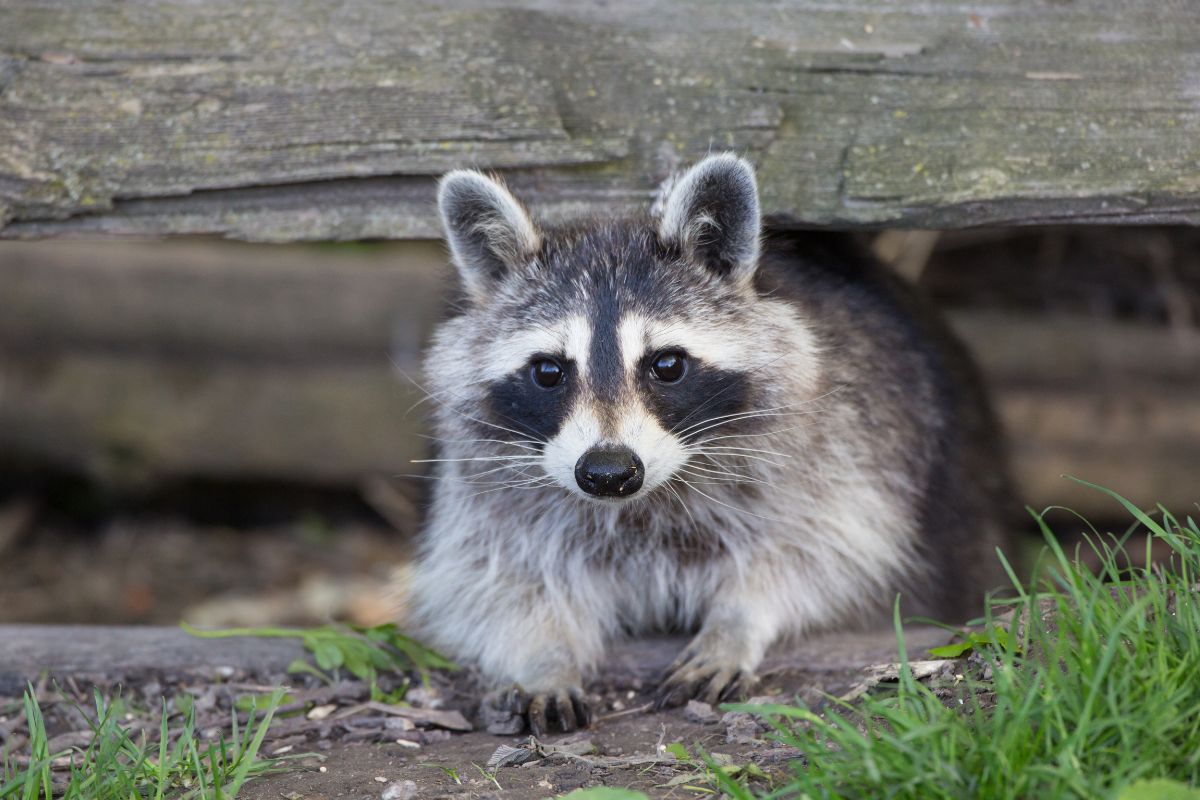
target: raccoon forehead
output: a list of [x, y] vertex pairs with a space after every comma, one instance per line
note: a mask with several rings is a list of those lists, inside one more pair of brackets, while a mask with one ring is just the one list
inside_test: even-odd
[[501, 380], [530, 362], [532, 358], [539, 355], [560, 357], [574, 362], [579, 373], [586, 374], [588, 354], [592, 337], [591, 325], [584, 314], [574, 314], [552, 322], [532, 323], [522, 329], [499, 334], [488, 346], [489, 357], [483, 367], [483, 377], [488, 380]]

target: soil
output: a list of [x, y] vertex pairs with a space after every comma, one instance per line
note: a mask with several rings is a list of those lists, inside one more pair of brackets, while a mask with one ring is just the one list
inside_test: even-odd
[[[431, 674], [428, 684], [413, 683], [404, 705], [371, 701], [371, 687], [360, 681], [343, 680], [330, 686], [307, 674], [286, 674], [285, 667], [296, 657], [298, 645], [275, 639], [193, 639], [175, 629], [108, 628], [95, 635], [60, 633], [57, 639], [36, 627], [6, 629], [15, 658], [0, 653], [0, 673], [16, 671], [40, 681], [37, 690], [53, 753], [86, 742], [92, 687], [120, 701], [119, 718], [136, 738], [141, 730], [154, 740], [165, 698], [172, 731], [182, 727], [187, 707], [193, 709], [200, 736], [216, 742], [236, 708], [245, 727], [248, 695], [261, 697], [280, 684], [289, 689], [260, 753], [293, 758], [290, 771], [257, 779], [238, 796], [252, 800], [343, 798], [542, 798], [593, 785], [634, 787], [652, 796], [689, 797], [713, 788], [701, 754], [720, 763], [753, 770], [762, 789], [786, 779], [804, 754], [773, 741], [769, 728], [754, 715], [696, 704], [660, 712], [650, 711], [657, 679], [686, 642], [681, 639], [642, 640], [615, 645], [588, 690], [596, 720], [585, 730], [533, 739], [526, 734], [498, 736], [482, 731], [476, 715], [484, 686], [470, 670]], [[866, 668], [896, 660], [895, 632], [833, 633], [810, 639], [767, 657], [750, 703], [802, 703], [819, 712], [829, 696], [855, 697], [886, 676], [887, 670]], [[20, 757], [29, 750], [19, 693], [24, 682], [12, 680], [9, 697], [0, 696], [0, 751]], [[914, 659], [952, 636], [944, 629], [916, 626], [906, 629], [907, 650]], [[377, 688], [387, 694], [401, 687], [403, 676], [384, 675]], [[922, 662], [941, 675], [950, 662]], [[509, 765], [493, 763], [499, 752]]]
[[[655, 797], [697, 797], [713, 789], [697, 756], [702, 752], [736, 765], [755, 764], [769, 777], [760, 786], [785, 778], [802, 754], [772, 741], [766, 728], [745, 714], [727, 714], [705, 707], [703, 717], [682, 708], [655, 713], [643, 708], [653, 699], [650, 691], [611, 686], [598, 695], [600, 715], [589, 729], [572, 734], [547, 737], [541, 745], [586, 752], [581, 756], [553, 755], [518, 766], [502, 766], [489, 773], [487, 765], [500, 746], [529, 746], [530, 736], [495, 736], [479, 730], [416, 748], [393, 744], [336, 744], [322, 753], [323, 759], [289, 773], [256, 780], [239, 795], [247, 800], [323, 800], [335, 798], [380, 799], [391, 786], [394, 798], [472, 798], [501, 797], [516, 800], [552, 797], [581, 788], [600, 785], [633, 788]], [[860, 669], [816, 673], [795, 671], [777, 673], [766, 678], [758, 690], [773, 702], [794, 702], [800, 695], [814, 700], [822, 690], [840, 694], [860, 679]], [[696, 760], [680, 762], [666, 747], [680, 742]]]

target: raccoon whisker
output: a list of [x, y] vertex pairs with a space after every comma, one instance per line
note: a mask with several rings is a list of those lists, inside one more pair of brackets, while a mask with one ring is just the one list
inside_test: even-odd
[[728, 458], [746, 459], [746, 461], [756, 461], [771, 465], [783, 469], [785, 465], [771, 459], [760, 456], [750, 456], [745, 453], [712, 453], [700, 452], [693, 455], [707, 456], [709, 462], [723, 467], [742, 467], [748, 469], [750, 468], [750, 464], [734, 462], [722, 461], [721, 456]]
[[680, 436], [681, 441], [687, 442], [706, 432], [722, 426], [751, 419], [775, 417], [796, 416], [810, 414], [816, 412], [747, 412], [739, 416], [715, 422], [691, 432], [684, 436]]
[[728, 466], [735, 466], [738, 464], [731, 464], [721, 461], [721, 459], [743, 459], [757, 461], [781, 468], [785, 466], [783, 463], [762, 456], [758, 456], [746, 453], [730, 452], [712, 452], [702, 449], [688, 449], [687, 452], [694, 455], [701, 455], [707, 457], [712, 463], [722, 463]]
[[724, 434], [707, 438], [701, 441], [706, 443], [729, 439], [754, 438], [772, 436], [799, 429], [810, 426], [807, 424], [803, 425], [796, 425], [770, 431], [750, 433]]
[[672, 495], [676, 499], [691, 521], [693, 529], [698, 525], [693, 515], [683, 497], [676, 488], [671, 484], [671, 479], [669, 479], [662, 484]]
[[[531, 441], [528, 437], [532, 435], [537, 442], [544, 445], [548, 443], [546, 440], [538, 438], [536, 432], [531, 430], [523, 431], [518, 430], [474, 417], [448, 404], [442, 403], [439, 400], [440, 407], [447, 409], [469, 421], [489, 427], [521, 437], [520, 441]], [[414, 381], [414, 385], [416, 385], [424, 391], [422, 387]], [[511, 420], [517, 424], [523, 424], [515, 420]], [[463, 399], [460, 395], [454, 395], [460, 399]], [[505, 419], [512, 419], [506, 416]], [[448, 389], [446, 393], [450, 393]]]
[[700, 470], [715, 475], [720, 475], [739, 479], [760, 481], [766, 483], [766, 480], [751, 472], [741, 470], [748, 470], [750, 465], [742, 464], [737, 464], [720, 461], [707, 456], [703, 456], [706, 460], [702, 463], [698, 463], [694, 460], [689, 460], [680, 469]]
[[[737, 385], [737, 380], [730, 378], [723, 387], [715, 392], [690, 412], [675, 426], [678, 427], [697, 414], [727, 391]], [[752, 374], [762, 370], [783, 358], [785, 354], [779, 354], [781, 355], [749, 371], [747, 374]]]
[[[524, 432], [507, 427], [471, 416], [457, 409], [447, 406], [446, 407], [468, 420], [474, 422], [524, 438], [530, 435], [531, 431]], [[539, 440], [543, 444], [549, 444], [544, 440]]]
[[[528, 478], [543, 477], [531, 475], [524, 471], [526, 465], [518, 466], [508, 465], [501, 466], [464, 476], [452, 475], [408, 475], [402, 477], [413, 477], [469, 485], [501, 485]], [[520, 478], [505, 478], [494, 480], [479, 480], [487, 476], [501, 472], [505, 470], [511, 470], [517, 474]]]
[[684, 463], [684, 467], [702, 467], [708, 469], [723, 469], [728, 470], [749, 469], [751, 465], [735, 460], [739, 457], [730, 453], [708, 453], [701, 450], [690, 449], [685, 451], [690, 456], [704, 459], [698, 464], [695, 458], [689, 458], [689, 461]]
[[681, 437], [684, 436], [694, 429], [715, 421], [752, 414], [779, 411], [793, 407], [800, 404], [786, 404], [768, 408], [736, 412], [728, 414], [707, 418], [699, 421], [685, 428], [680, 429], [678, 425], [672, 428], [669, 432]]
[[534, 451], [541, 452], [539, 445], [540, 443], [533, 440], [525, 440], [515, 441], [491, 438], [451, 439], [440, 438], [423, 434], [417, 434], [422, 438], [446, 444], [462, 444], [491, 443], [512, 446]]
[[[452, 389], [445, 389], [439, 392], [431, 392], [398, 364], [394, 356], [389, 354], [389, 360], [394, 370], [410, 383], [423, 395], [405, 411], [406, 415], [410, 413], [424, 403], [434, 401], [441, 395], [454, 393]], [[480, 379], [463, 385], [468, 386], [480, 385], [487, 382]]]
[[771, 486], [768, 482], [759, 478], [738, 473], [702, 468], [697, 466], [692, 468], [686, 467], [681, 467], [679, 472], [685, 472], [698, 478], [702, 478], [706, 481], [729, 483], [752, 483]]
[[553, 481], [536, 482], [506, 486], [500, 486], [484, 490], [470, 494], [464, 499], [468, 499], [494, 492], [511, 490], [516, 489], [539, 489], [553, 484]]
[[[842, 390], [845, 385], [840, 385], [815, 397], [796, 403], [787, 404], [755, 411], [739, 412], [732, 414], [715, 417], [700, 421], [681, 431], [677, 431], [673, 428], [671, 432], [682, 436], [694, 428], [709, 422], [738, 416], [744, 414], [754, 414], [759, 412], [782, 411], [788, 409], [803, 407], [826, 398]], [[825, 409], [816, 409], [811, 412], [795, 412], [798, 413], [817, 413]], [[692, 412], [693, 414], [704, 407], [703, 403]], [[692, 415], [690, 413], [680, 424]]]
[[[460, 476], [429, 474], [405, 473], [397, 473], [392, 477], [445, 482], [450, 482], [469, 485], [473, 484], [477, 485], [493, 483], [499, 483], [500, 481], [489, 482], [485, 481], [477, 481], [476, 478], [480, 477], [503, 468], [514, 469], [516, 468], [506, 466], [495, 470], [490, 470], [472, 475], [468, 476]], [[524, 475], [528, 473], [518, 473]]]
[[[447, 404], [441, 403], [442, 407], [446, 408], [471, 421], [511, 433], [523, 438], [531, 435], [543, 443], [548, 443], [540, 437], [531, 429], [523, 432], [473, 417]], [[435, 393], [430, 392], [397, 364], [394, 358], [391, 358], [392, 365], [402, 376], [408, 380], [418, 389], [432, 399]], [[461, 400], [466, 399], [459, 395], [454, 393], [447, 389], [440, 394], [451, 394]], [[524, 425], [519, 421], [504, 415], [499, 415], [519, 425]], [[467, 385], [478, 385], [484, 381], [478, 381]]]
[[781, 452], [762, 449], [726, 445], [722, 446], [710, 446], [707, 440], [698, 445], [706, 452], [741, 452], [756, 453], [781, 457], [786, 458], [792, 458], [790, 454]]
[[712, 479], [707, 478], [703, 479], [696, 478], [692, 478], [691, 483], [695, 485], [718, 486], [725, 486], [742, 484], [747, 482], [743, 481]]
[[745, 477], [754, 477], [734, 470], [732, 465], [727, 466], [714, 463], [710, 464], [700, 464], [690, 461], [680, 467], [680, 471], [697, 471], [740, 478]]
[[703, 432], [717, 426], [717, 423], [723, 424], [761, 416], [804, 416], [818, 414], [825, 409], [817, 409], [805, 411], [785, 409], [799, 408], [802, 404], [794, 404], [763, 409], [750, 410], [708, 419], [697, 423], [685, 430], [676, 434], [682, 438], [693, 438]]
[[690, 477], [688, 479], [693, 483], [698, 485], [727, 486], [763, 484], [761, 481], [745, 479], [736, 479], [722, 478], [714, 476], [689, 473]]
[[777, 518], [764, 516], [724, 502], [698, 489], [691, 482], [681, 477], [678, 479], [698, 494], [713, 502], [737, 512], [759, 519], [783, 524], [789, 526], [793, 524], [789, 521]]
[[[694, 438], [705, 431], [722, 424], [754, 418], [760, 416], [768, 417], [781, 416], [809, 416], [821, 413], [826, 409], [798, 410], [780, 410], [791, 408], [798, 408], [800, 404], [782, 407], [752, 410], [710, 419], [697, 424], [683, 434], [683, 438]], [[750, 435], [748, 434], [731, 434], [735, 435]]]
[[[418, 386], [417, 387], [420, 391], [422, 396], [407, 408], [404, 413], [406, 417], [423, 404], [436, 401], [439, 395], [450, 394], [452, 389], [446, 389], [439, 392], [430, 392]], [[462, 385], [466, 386], [471, 386], [486, 383], [483, 381], [477, 381]]]
[[526, 471], [531, 464], [503, 464], [502, 465], [469, 475], [463, 476], [444, 476], [450, 478], [454, 478], [464, 481], [471, 481], [485, 476], [502, 472], [506, 470], [513, 472], [524, 478], [543, 477], [532, 475]]
[[505, 480], [500, 480], [489, 482], [481, 482], [477, 485], [494, 485], [496, 489], [511, 488], [530, 488], [536, 485], [548, 485], [554, 482], [550, 476], [544, 475], [525, 475], [527, 476]]
[[698, 463], [694, 460], [690, 460], [683, 465], [683, 468], [700, 469], [712, 471], [718, 471], [739, 477], [757, 477], [747, 473], [736, 471], [740, 468], [748, 468], [748, 465], [738, 464], [725, 462], [714, 459], [704, 454], [699, 454], [707, 460], [703, 463]]
[[[693, 444], [683, 447], [684, 452], [693, 457], [699, 457], [706, 463], [727, 468], [750, 468], [754, 466], [746, 462], [746, 454], [734, 452], [710, 451], [702, 446]], [[783, 467], [783, 464], [756, 456], [755, 460], [764, 460], [776, 466]], [[694, 463], [690, 461], [686, 463]]]
[[[676, 426], [672, 428], [671, 433], [677, 433], [681, 437], [693, 427], [722, 418], [718, 417], [705, 420], [681, 431], [675, 430], [680, 426], [698, 413], [717, 398], [736, 384], [731, 379], [725, 387], [716, 392], [685, 416]], [[834, 394], [842, 389], [845, 385], [839, 385], [822, 394], [799, 403], [789, 404], [766, 410], [779, 410], [801, 406], [821, 400]], [[770, 366], [784, 356], [781, 356], [756, 367], [745, 374], [751, 375]]]
[[517, 455], [512, 455], [485, 456], [454, 458], [442, 458], [412, 459], [409, 463], [430, 463], [453, 462], [494, 461], [528, 461], [533, 462], [542, 459], [541, 455]]

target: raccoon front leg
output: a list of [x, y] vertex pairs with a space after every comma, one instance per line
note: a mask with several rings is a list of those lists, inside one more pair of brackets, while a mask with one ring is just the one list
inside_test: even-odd
[[605, 640], [596, 613], [584, 604], [574, 602], [569, 595], [548, 596], [545, 588], [503, 571], [464, 568], [459, 561], [440, 560], [436, 554], [426, 560], [424, 571], [418, 573], [414, 594], [419, 631], [430, 642], [455, 656], [477, 664], [495, 691], [488, 694], [481, 711], [494, 733], [519, 733], [527, 725], [537, 735], [553, 730], [569, 731], [590, 723], [590, 712], [582, 687], [582, 671], [598, 659]]
[[778, 629], [766, 600], [744, 596], [730, 598], [727, 594], [724, 600], [719, 600], [706, 617], [699, 631], [668, 669], [659, 687], [655, 705], [657, 709], [684, 704], [693, 697], [713, 705], [743, 696], [757, 681], [755, 673], [767, 649], [777, 636]]
[[563, 615], [561, 609], [551, 608], [544, 599], [527, 597], [519, 611], [485, 627], [488, 641], [479, 659], [486, 675], [501, 686], [484, 697], [482, 712], [485, 718], [490, 719], [489, 730], [496, 733], [520, 733], [525, 726], [537, 737], [552, 732], [569, 732], [591, 724], [591, 710], [582, 688], [582, 667], [593, 661], [600, 641], [599, 627], [590, 625], [587, 617], [581, 614]]

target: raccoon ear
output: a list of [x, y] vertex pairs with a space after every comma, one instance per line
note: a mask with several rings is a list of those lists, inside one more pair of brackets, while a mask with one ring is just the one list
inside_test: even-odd
[[653, 211], [659, 215], [658, 236], [663, 243], [680, 247], [685, 255], [720, 276], [742, 281], [751, 278], [757, 266], [761, 225], [758, 195], [753, 167], [745, 160], [730, 152], [707, 157], [684, 173], [670, 179], [662, 185]]
[[476, 300], [484, 299], [491, 288], [508, 274], [525, 266], [541, 247], [541, 237], [524, 207], [500, 182], [474, 170], [456, 170], [445, 175], [439, 183], [438, 200], [439, 212], [455, 265], [469, 294]]

